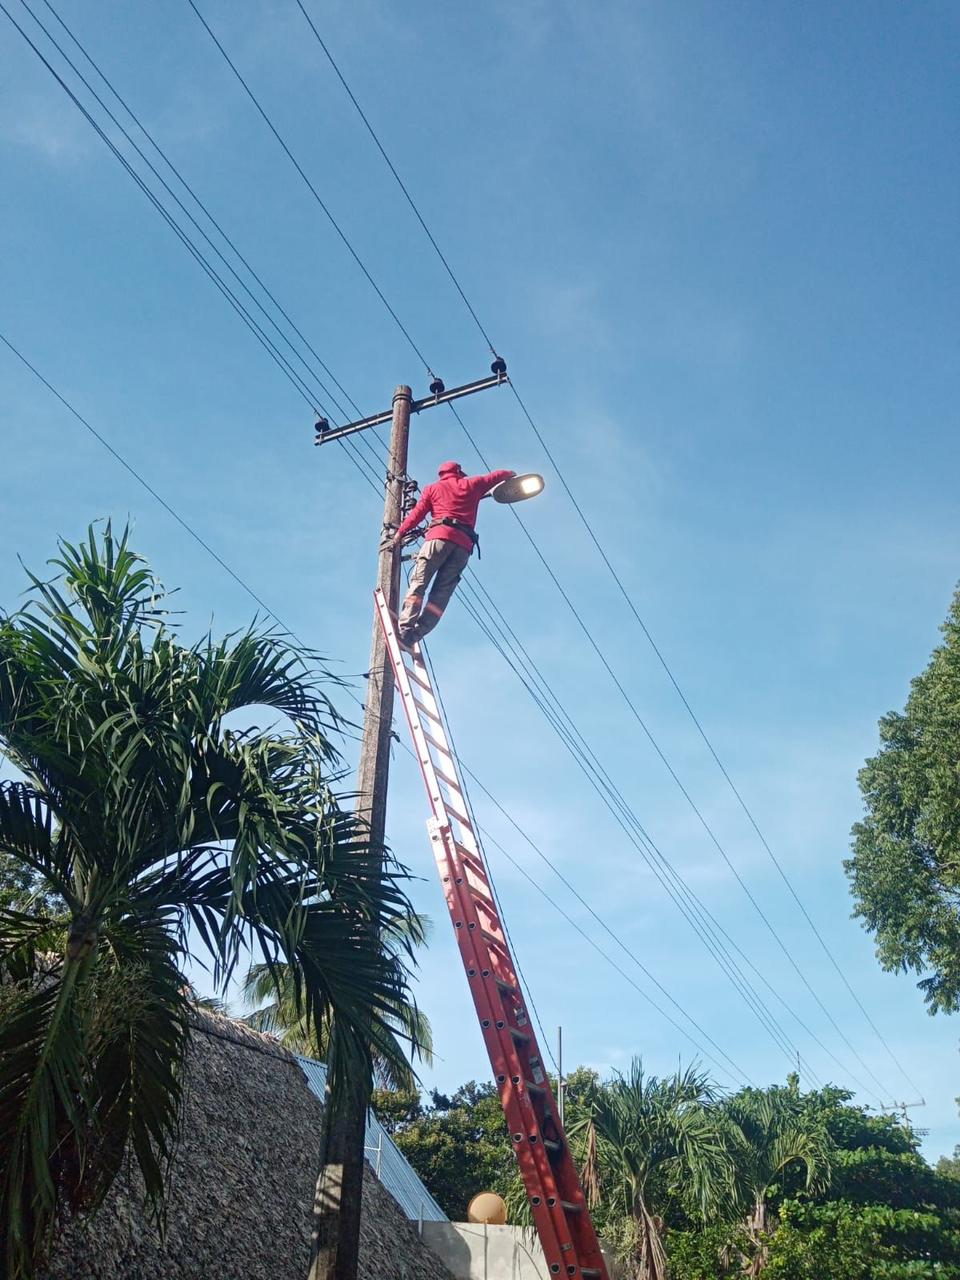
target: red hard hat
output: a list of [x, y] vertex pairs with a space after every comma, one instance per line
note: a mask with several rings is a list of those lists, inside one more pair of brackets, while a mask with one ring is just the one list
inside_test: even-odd
[[438, 470], [438, 476], [442, 476], [453, 473], [458, 473], [462, 472], [462, 467], [457, 461], [446, 461], [441, 464]]

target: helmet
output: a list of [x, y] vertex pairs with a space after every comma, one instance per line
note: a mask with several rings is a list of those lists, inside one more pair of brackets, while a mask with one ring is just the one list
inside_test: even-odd
[[455, 461], [446, 461], [441, 464], [438, 470], [438, 474], [441, 478], [448, 475], [456, 475], [463, 474], [461, 465]]

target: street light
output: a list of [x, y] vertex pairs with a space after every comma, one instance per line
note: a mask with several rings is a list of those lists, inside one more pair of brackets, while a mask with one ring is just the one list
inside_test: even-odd
[[535, 473], [527, 473], [522, 475], [516, 475], [503, 481], [492, 490], [491, 494], [497, 502], [511, 504], [529, 499], [540, 494], [544, 487], [544, 480], [542, 475]]

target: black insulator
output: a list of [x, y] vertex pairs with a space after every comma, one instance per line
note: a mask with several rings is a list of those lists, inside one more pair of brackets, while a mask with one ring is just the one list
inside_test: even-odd
[[327, 433], [330, 429], [329, 421], [325, 417], [321, 417], [316, 421], [314, 429], [317, 436], [321, 437]]
[[496, 375], [501, 376], [505, 375], [507, 371], [506, 361], [502, 357], [497, 356], [491, 365], [491, 372]]
[[438, 396], [445, 391], [445, 385], [440, 377], [435, 377], [429, 387], [431, 394]]

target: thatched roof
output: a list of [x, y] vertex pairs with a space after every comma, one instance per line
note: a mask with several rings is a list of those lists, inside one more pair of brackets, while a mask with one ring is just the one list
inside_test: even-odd
[[[204, 1013], [196, 1017], [186, 1067], [182, 1139], [171, 1170], [166, 1234], [162, 1243], [144, 1215], [138, 1179], [129, 1171], [118, 1179], [101, 1210], [90, 1221], [66, 1224], [44, 1274], [45, 1280], [163, 1280], [298, 1280], [307, 1274], [313, 1196], [318, 1166], [321, 1109], [294, 1058], [270, 1039], [228, 1019]], [[451, 1280], [449, 1273], [420, 1242], [416, 1229], [368, 1168], [365, 1179], [360, 1272], [362, 1280]]]

